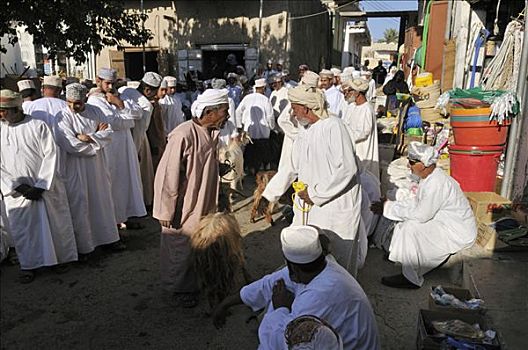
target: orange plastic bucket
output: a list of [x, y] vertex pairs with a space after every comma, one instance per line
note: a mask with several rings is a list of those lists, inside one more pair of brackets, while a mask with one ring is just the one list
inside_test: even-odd
[[490, 108], [475, 108], [471, 109], [459, 108], [452, 108], [450, 121], [456, 145], [467, 146], [488, 146], [505, 145], [511, 120], [507, 118], [501, 125], [496, 121], [490, 121], [488, 116], [492, 113]]

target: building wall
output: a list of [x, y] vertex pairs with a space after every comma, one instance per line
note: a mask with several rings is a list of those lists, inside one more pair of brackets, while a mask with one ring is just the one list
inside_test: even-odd
[[[191, 1], [179, 0], [177, 1], [144, 1], [145, 11], [149, 16], [144, 25], [153, 32], [154, 36], [146, 45], [146, 50], [161, 50], [162, 56], [158, 59], [160, 73], [174, 75], [177, 70], [177, 51], [185, 49], [190, 50], [199, 48], [203, 45], [226, 44], [244, 44], [248, 47], [258, 48], [259, 12], [259, 0], [209, 1]], [[264, 1], [261, 42], [261, 63], [271, 59], [275, 61], [284, 59], [286, 67], [293, 63], [289, 70], [296, 71], [297, 64], [306, 62], [317, 65], [321, 55], [326, 49], [326, 37], [319, 26], [328, 23], [327, 16], [317, 16], [306, 20], [289, 22], [289, 16], [310, 14], [324, 9], [318, 0], [303, 1], [299, 0], [276, 0], [274, 1]], [[97, 61], [98, 67], [110, 65], [110, 50], [116, 50], [116, 46], [104, 49], [98, 56]], [[139, 11], [139, 1], [126, 1], [129, 11]], [[125, 46], [125, 51], [141, 52], [141, 47], [131, 48]], [[320, 45], [313, 46], [314, 41], [322, 42]]]

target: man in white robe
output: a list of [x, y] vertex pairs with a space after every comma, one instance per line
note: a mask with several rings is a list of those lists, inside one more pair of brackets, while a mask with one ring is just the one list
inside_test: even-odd
[[244, 154], [244, 161], [250, 171], [253, 175], [259, 170], [261, 165], [265, 166], [271, 162], [271, 150], [269, 142], [270, 134], [275, 131], [275, 119], [273, 113], [273, 108], [269, 100], [264, 94], [267, 85], [265, 79], [257, 79], [255, 82], [255, 92], [245, 97], [236, 110], [236, 118], [242, 122], [243, 130], [247, 132], [254, 143], [247, 145]]
[[281, 236], [282, 250], [287, 266], [244, 287], [238, 293], [228, 297], [214, 310], [213, 321], [218, 328], [225, 323], [225, 318], [229, 307], [243, 303], [255, 311], [266, 308], [266, 312], [258, 330], [260, 344], [258, 350], [287, 350], [285, 331], [288, 323], [300, 316], [311, 315], [324, 319], [330, 326], [334, 328], [342, 339], [344, 349], [371, 350], [380, 349], [378, 331], [374, 314], [369, 301], [361, 287], [353, 277], [330, 257], [325, 257], [319, 238], [319, 230], [310, 226], [293, 226], [282, 229]]
[[347, 89], [347, 101], [349, 103], [343, 120], [348, 127], [353, 141], [354, 141], [356, 154], [360, 162], [362, 169], [366, 169], [380, 179], [379, 166], [378, 135], [375, 113], [372, 105], [367, 100], [366, 95], [368, 88], [368, 82], [363, 79], [355, 79], [343, 83], [343, 88]]
[[284, 80], [284, 85], [287, 89], [292, 88], [293, 88], [299, 85], [298, 82], [295, 81], [291, 79], [290, 73], [288, 70], [284, 69], [282, 72], [283, 82]]
[[24, 79], [26, 80], [21, 80], [17, 82], [17, 86], [19, 90], [19, 92], [23, 100], [22, 108], [25, 112], [31, 103], [31, 102], [38, 98], [36, 88], [33, 81], [29, 79]]
[[[229, 110], [228, 108], [229, 117], [224, 126], [220, 131], [219, 136], [219, 147], [228, 146], [231, 142], [233, 140], [239, 136], [239, 135], [236, 123], [236, 110], [235, 103], [231, 97], [228, 97]], [[221, 90], [227, 92], [226, 83], [225, 79], [212, 79], [211, 85], [213, 89]], [[239, 126], [242, 127], [242, 125]]]
[[114, 250], [122, 250], [126, 248], [120, 240], [114, 214], [114, 206], [111, 189], [110, 175], [107, 168], [103, 148], [111, 142], [112, 130], [105, 115], [100, 108], [92, 105], [85, 104], [86, 87], [78, 83], [72, 83], [67, 86], [66, 95], [68, 107], [58, 113], [59, 120], [57, 127], [57, 142], [66, 154], [65, 161], [66, 167], [66, 185], [77, 243], [79, 254], [89, 254], [98, 246], [107, 245]]
[[377, 203], [372, 207], [375, 212], [382, 213], [385, 218], [400, 222], [395, 226], [390, 248], [389, 260], [400, 263], [402, 267], [402, 274], [382, 278], [382, 283], [390, 287], [403, 288], [420, 288], [424, 281], [423, 275], [446, 261], [450, 255], [469, 247], [474, 243], [477, 233], [476, 222], [468, 201], [457, 182], [442, 170], [436, 167], [438, 153], [433, 147], [412, 141], [409, 145], [409, 163], [413, 176], [419, 179], [417, 195], [409, 199]]
[[185, 121], [185, 117], [182, 110], [182, 104], [179, 98], [174, 97], [174, 89], [176, 85], [177, 80], [175, 77], [167, 76], [163, 78], [166, 83], [167, 93], [163, 98], [159, 100], [159, 103], [165, 111], [164, 116], [164, 120], [165, 134], [168, 135], [172, 130]]
[[362, 73], [364, 80], [368, 81], [368, 88], [366, 92], [365, 93], [366, 98], [369, 103], [374, 103], [376, 98], [376, 82], [372, 77], [372, 71], [366, 71]]
[[78, 257], [74, 233], [64, 184], [57, 175], [57, 150], [50, 129], [44, 122], [23, 114], [21, 97], [16, 93], [9, 90], [1, 90], [0, 95], [0, 151], [1, 191], [4, 198], [10, 232], [17, 252], [21, 270], [20, 279], [21, 283], [30, 283], [34, 278], [33, 270], [41, 267], [76, 261]]
[[344, 113], [343, 109], [344, 103], [344, 99], [343, 94], [339, 91], [334, 84], [334, 74], [331, 70], [324, 69], [319, 73], [320, 79], [320, 86], [324, 91], [325, 97], [328, 104], [328, 112], [333, 116], [340, 118], [342, 117]]
[[103, 148], [107, 167], [110, 174], [111, 184], [111, 191], [113, 199], [116, 224], [126, 223], [127, 229], [141, 228], [142, 224], [136, 218], [146, 216], [146, 209], [144, 204], [138, 154], [132, 138], [131, 130], [135, 125], [135, 121], [143, 118], [143, 110], [133, 99], [119, 96], [114, 86], [117, 75], [115, 69], [101, 68], [98, 73], [96, 81], [97, 85], [97, 90], [90, 94], [87, 104], [97, 107], [105, 114], [112, 129], [112, 141]]
[[[284, 133], [284, 137], [277, 175], [273, 176], [263, 192], [263, 196], [270, 202], [277, 202], [280, 198], [288, 189], [292, 184], [296, 177], [291, 160], [294, 140], [296, 139], [298, 132], [298, 124], [292, 113], [291, 105], [288, 98], [286, 107], [281, 113], [278, 118], [277, 122], [279, 126]], [[304, 71], [299, 85], [303, 86], [317, 88], [319, 81], [319, 74], [308, 70]]]
[[329, 116], [326, 107], [324, 96], [320, 90], [300, 86], [288, 91], [289, 98], [296, 119], [301, 126], [293, 147], [292, 164], [296, 177], [307, 187], [297, 193], [294, 204], [294, 225], [314, 225], [336, 233], [330, 237], [333, 246], [332, 250], [338, 262], [354, 275], [365, 259], [368, 248], [366, 238], [358, 235], [361, 214], [361, 191], [359, 183], [359, 173], [352, 141], [345, 125], [340, 118]]
[[147, 207], [152, 206], [153, 194], [154, 170], [149, 142], [146, 133], [150, 123], [153, 110], [153, 106], [149, 100], [156, 96], [162, 80], [161, 76], [154, 72], [146, 72], [139, 85], [136, 89], [125, 87], [120, 88], [119, 91], [123, 99], [130, 99], [139, 105], [143, 111], [143, 116], [139, 119], [135, 121], [135, 125], [132, 130], [132, 134], [135, 146], [138, 153], [143, 191], [144, 202]]

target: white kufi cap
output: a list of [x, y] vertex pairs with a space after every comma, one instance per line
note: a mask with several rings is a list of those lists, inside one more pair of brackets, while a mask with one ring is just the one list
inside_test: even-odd
[[342, 72], [341, 71], [340, 69], [336, 68], [331, 68], [330, 70], [334, 75], [335, 76], [340, 76]]
[[117, 79], [117, 72], [115, 69], [109, 68], [100, 68], [97, 75], [99, 78], [103, 80], [114, 81]]
[[67, 100], [78, 101], [84, 101], [85, 98], [87, 93], [87, 88], [83, 85], [79, 83], [72, 83], [66, 86], [66, 98]]
[[28, 79], [29, 80], [21, 80], [17, 82], [17, 85], [20, 92], [27, 89], [36, 89], [36, 88], [33, 81]]
[[408, 147], [408, 157], [409, 159], [418, 161], [422, 163], [427, 167], [431, 166], [437, 162], [439, 155], [438, 151], [433, 147], [416, 141], [412, 141]]
[[255, 88], [266, 87], [267, 83], [266, 84], [266, 79], [262, 78], [260, 79], [255, 80], [255, 86], [254, 86]]
[[326, 69], [323, 69], [319, 74], [319, 75], [322, 79], [323, 77], [328, 78], [332, 78], [334, 77], [334, 73], [330, 70]]
[[158, 73], [152, 72], [146, 72], [141, 81], [148, 85], [155, 88], [159, 88], [161, 84], [162, 78]]
[[167, 82], [167, 87], [175, 87], [177, 83], [177, 79], [175, 77], [171, 76], [165, 76], [163, 80]]
[[55, 87], [62, 88], [62, 79], [58, 76], [44, 76], [43, 83], [43, 85], [53, 86]]
[[311, 263], [321, 256], [322, 252], [322, 248], [319, 239], [319, 233], [316, 228], [309, 226], [291, 226], [283, 229], [281, 233], [281, 243], [283, 254], [287, 260], [293, 263], [302, 264]]

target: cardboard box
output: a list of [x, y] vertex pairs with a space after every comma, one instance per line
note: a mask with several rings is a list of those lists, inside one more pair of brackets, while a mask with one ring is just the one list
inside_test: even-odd
[[487, 250], [492, 251], [496, 250], [496, 249], [508, 247], [508, 245], [500, 240], [495, 229], [490, 225], [483, 222], [477, 222], [477, 230], [478, 228], [477, 237], [475, 243], [479, 246]]
[[[436, 311], [459, 311], [467, 313], [477, 314], [481, 314], [485, 313], [485, 308], [475, 309], [464, 309], [458, 308], [451, 306], [447, 306], [436, 304], [430, 293], [428, 297], [429, 301], [429, 310]], [[458, 300], [464, 301], [469, 300], [475, 298], [468, 289], [459, 288], [451, 287], [442, 287], [446, 293], [454, 295]]]
[[466, 196], [471, 206], [477, 221], [489, 224], [509, 214], [511, 210], [511, 201], [493, 192], [465, 192]]
[[[439, 334], [432, 326], [432, 321], [444, 321], [457, 319], [470, 324], [478, 323], [483, 331], [485, 331], [491, 328], [493, 329], [482, 315], [466, 313], [457, 311], [441, 311], [423, 310], [423, 309], [419, 311], [417, 330], [417, 337], [416, 344], [418, 350], [439, 350], [443, 348], [441, 344], [445, 337], [443, 334]], [[480, 347], [481, 349], [492, 350], [499, 350], [502, 348], [497, 334], [492, 344], [485, 344], [475, 341]]]

